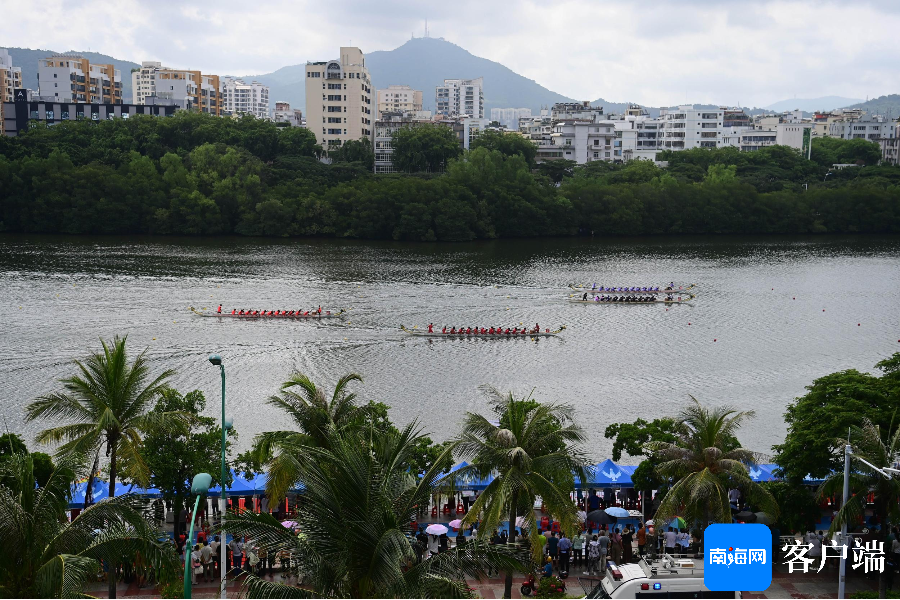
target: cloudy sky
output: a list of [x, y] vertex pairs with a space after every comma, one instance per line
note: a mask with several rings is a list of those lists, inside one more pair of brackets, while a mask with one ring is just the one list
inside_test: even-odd
[[784, 1], [729, 0], [573, 0], [569, 1], [491, 0], [440, 2], [404, 0], [347, 0], [330, 2], [299, 0], [215, 0], [31, 0], [5, 3], [0, 21], [0, 45], [57, 50], [93, 50], [131, 61], [160, 60], [166, 65], [225, 74], [261, 74], [287, 65], [334, 57], [339, 45], [357, 45], [365, 52], [394, 49], [414, 35], [422, 36], [426, 17], [431, 37], [444, 37], [477, 55], [497, 61], [553, 90], [574, 98], [632, 101], [658, 106], [684, 102], [763, 106], [788, 98], [812, 98], [829, 95], [862, 98], [900, 92], [900, 41], [900, 0]]

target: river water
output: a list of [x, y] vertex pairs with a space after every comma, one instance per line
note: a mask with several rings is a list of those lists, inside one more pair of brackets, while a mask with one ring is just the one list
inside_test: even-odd
[[[220, 352], [226, 363], [228, 407], [245, 448], [257, 432], [288, 427], [282, 415], [264, 402], [295, 369], [329, 387], [346, 372], [361, 373], [360, 397], [389, 403], [395, 423], [417, 420], [437, 440], [454, 436], [465, 411], [486, 411], [483, 386], [575, 405], [593, 458], [605, 458], [611, 445], [602, 432], [608, 423], [673, 415], [694, 396], [706, 404], [729, 404], [758, 414], [739, 434], [745, 446], [764, 453], [784, 438], [783, 410], [815, 377], [846, 368], [868, 369], [900, 348], [900, 237], [671, 238], [528, 240], [426, 245], [344, 241], [298, 241], [254, 239], [110, 238], [0, 236], [0, 304], [5, 315], [0, 326], [0, 411], [10, 429], [32, 435], [48, 423], [23, 424], [22, 409], [31, 399], [58, 388], [57, 379], [75, 372], [71, 361], [99, 348], [99, 339], [127, 333], [131, 350], [146, 349], [154, 371], [176, 368], [175, 386], [182, 391], [204, 390], [214, 415], [219, 396], [219, 375], [206, 359], [210, 352]], [[660, 285], [670, 281], [698, 284], [693, 306], [567, 304], [571, 281], [621, 285]], [[558, 338], [432, 340], [407, 336], [398, 329], [431, 323], [456, 326], [540, 324], [542, 328], [568, 327]], [[270, 309], [322, 307], [350, 309], [346, 319], [321, 322], [211, 319], [194, 316], [188, 307], [212, 309], [219, 301], [226, 307]]]

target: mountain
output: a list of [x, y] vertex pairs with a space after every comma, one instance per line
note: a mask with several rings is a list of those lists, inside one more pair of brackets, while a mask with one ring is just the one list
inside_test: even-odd
[[872, 114], [877, 114], [885, 116], [892, 119], [900, 118], [900, 94], [890, 94], [845, 107], [848, 108], [861, 108]]
[[[434, 110], [434, 89], [446, 78], [484, 78], [485, 113], [489, 116], [490, 108], [525, 107], [537, 112], [541, 106], [559, 102], [574, 102], [571, 98], [550, 90], [496, 62], [476, 56], [457, 45], [439, 38], [414, 38], [394, 50], [366, 53], [366, 63], [376, 90], [394, 84], [408, 85], [423, 92], [423, 103], [426, 110]], [[271, 101], [287, 100], [294, 107], [302, 107], [305, 111], [305, 65], [296, 65], [282, 68], [272, 73], [245, 77], [269, 85]], [[320, 58], [326, 61], [330, 56]]]
[[137, 63], [116, 59], [110, 56], [94, 52], [71, 51], [61, 52], [51, 50], [31, 49], [9, 47], [5, 49], [10, 53], [13, 65], [22, 69], [23, 87], [37, 91], [38, 87], [38, 79], [37, 74], [38, 60], [59, 54], [77, 55], [88, 59], [91, 63], [100, 64], [113, 64], [115, 68], [121, 70], [123, 95], [123, 102], [130, 103], [132, 99], [131, 70], [141, 66]]
[[807, 112], [828, 111], [861, 102], [861, 99], [857, 99], [834, 96], [827, 96], [823, 97], [810, 99], [798, 99], [798, 98], [783, 100], [764, 107], [768, 110], [778, 112], [791, 111], [797, 109]]

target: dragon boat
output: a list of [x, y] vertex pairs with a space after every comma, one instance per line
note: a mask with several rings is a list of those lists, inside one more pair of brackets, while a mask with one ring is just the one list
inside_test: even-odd
[[218, 313], [214, 311], [210, 312], [201, 312], [190, 306], [191, 311], [198, 316], [202, 317], [223, 318], [250, 319], [324, 319], [341, 317], [346, 311], [342, 309], [338, 312], [325, 311], [318, 313], [312, 310], [301, 312], [274, 314], [270, 312], [254, 314], [242, 314], [227, 312]]
[[[570, 296], [568, 303], [587, 304], [595, 304], [599, 305], [612, 304], [637, 305], [668, 304], [688, 304], [697, 296], [689, 293], [684, 297], [679, 295], [676, 299], [669, 300], [667, 299], [656, 299], [645, 301], [635, 301], [619, 299], [620, 300], [595, 300], [593, 297], [586, 300]], [[671, 293], [674, 295], [677, 293]]]
[[565, 325], [560, 326], [559, 329], [552, 331], [548, 330], [532, 333], [524, 332], [514, 333], [467, 333], [458, 331], [454, 333], [443, 333], [439, 331], [429, 332], [406, 328], [402, 324], [400, 327], [402, 331], [412, 336], [435, 338], [518, 338], [541, 337], [551, 337], [556, 336], [561, 332], [566, 329]]

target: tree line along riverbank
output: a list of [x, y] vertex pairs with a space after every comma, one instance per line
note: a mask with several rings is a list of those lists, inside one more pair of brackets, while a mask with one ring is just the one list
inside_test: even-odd
[[[815, 139], [811, 161], [790, 148], [777, 146], [745, 154], [733, 148], [662, 152], [665, 169], [643, 160], [617, 165], [599, 161], [580, 167], [568, 160], [534, 166], [534, 146], [518, 136], [489, 133], [474, 141], [472, 151], [456, 151], [437, 127], [407, 134], [394, 145], [397, 165], [424, 165], [435, 173], [376, 175], [371, 173], [372, 149], [367, 141], [353, 142], [331, 155], [332, 165], [318, 161], [321, 151], [309, 129], [283, 128], [254, 118], [224, 119], [184, 111], [166, 119], [140, 117], [96, 123], [85, 121], [38, 127], [17, 138], [0, 138], [0, 232], [91, 234], [138, 234], [310, 236], [417, 241], [455, 241], [516, 237], [596, 235], [856, 233], [900, 233], [900, 167], [877, 166], [878, 146], [863, 140]], [[860, 165], [830, 172], [829, 167], [837, 162]], [[417, 146], [426, 138], [435, 156]]]

